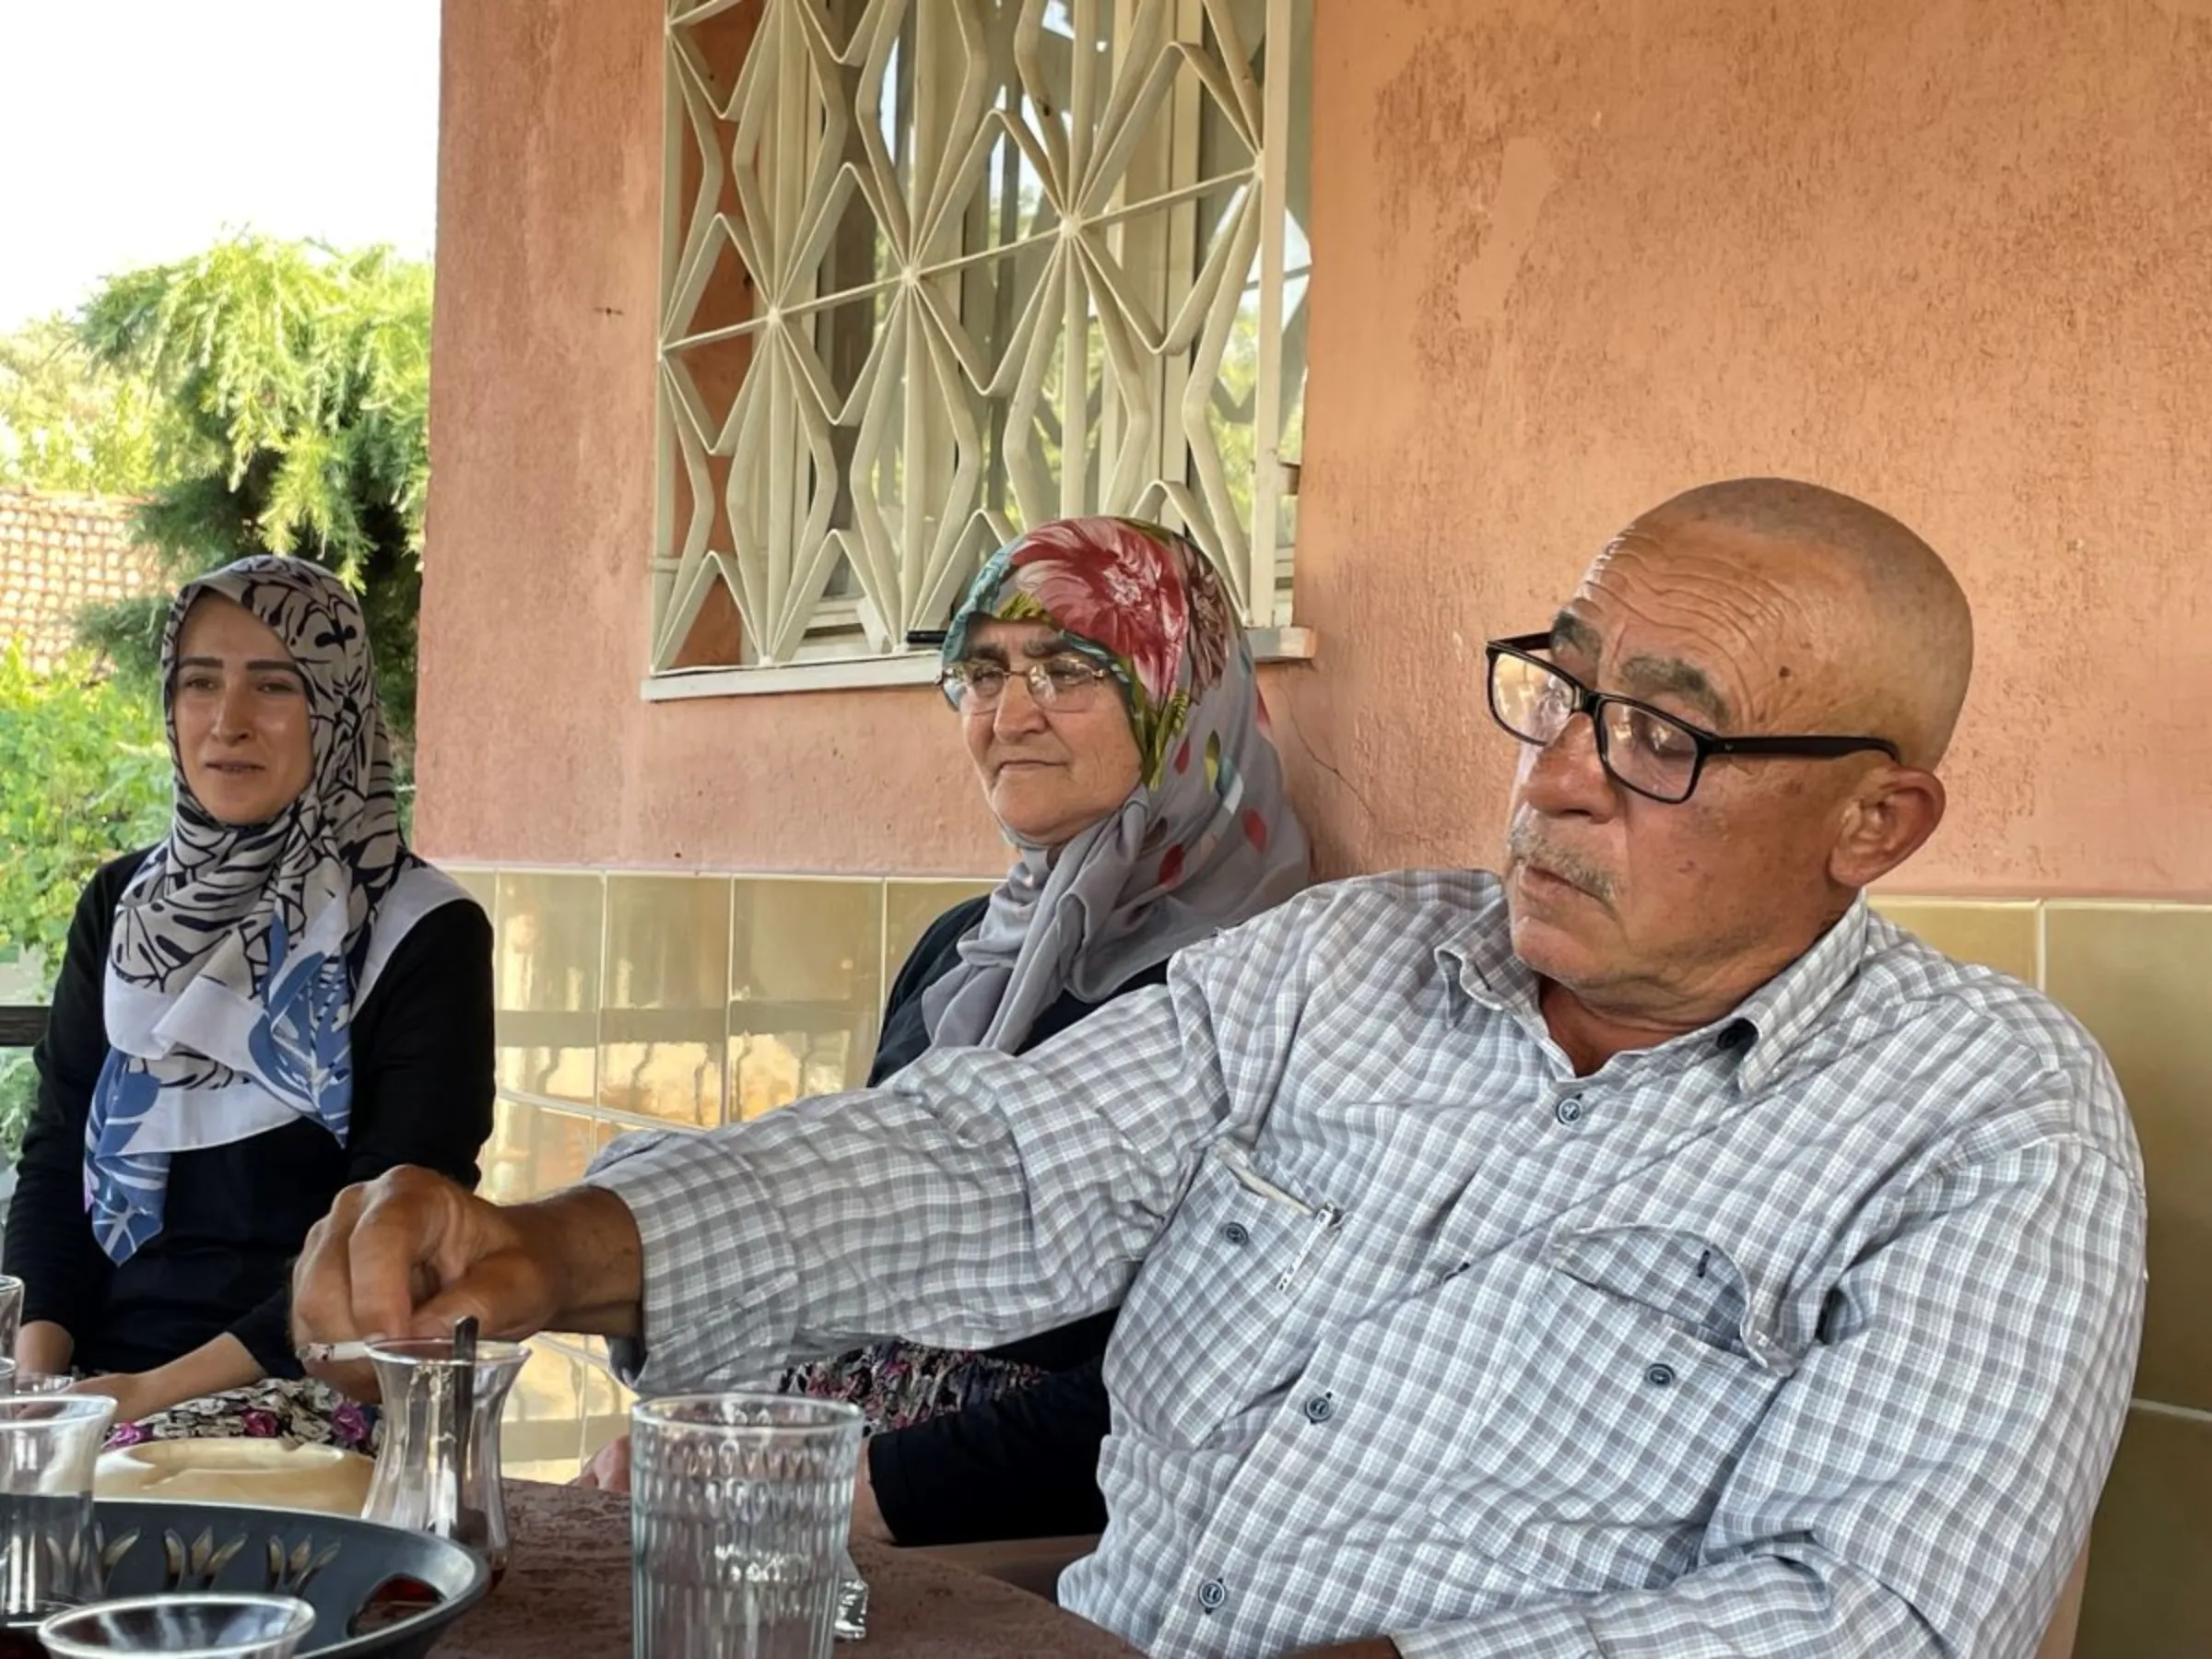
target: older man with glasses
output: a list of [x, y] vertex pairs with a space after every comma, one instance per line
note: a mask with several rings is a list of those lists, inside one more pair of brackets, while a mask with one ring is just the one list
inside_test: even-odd
[[1746, 479], [1689, 491], [1639, 519], [1605, 548], [1548, 629], [1489, 646], [1488, 706], [1522, 744], [1503, 874], [1404, 873], [1323, 888], [1176, 959], [1168, 980], [1021, 1057], [959, 1050], [924, 1058], [889, 1088], [798, 1106], [711, 1135], [619, 1142], [579, 1190], [504, 1210], [428, 1175], [401, 1173], [344, 1196], [300, 1264], [295, 1302], [303, 1337], [440, 1328], [465, 1312], [505, 1334], [554, 1326], [623, 1338], [645, 1390], [716, 1385], [878, 1332], [982, 1347], [1126, 1302], [1106, 1367], [1114, 1416], [1100, 1474], [1112, 1520], [1097, 1550], [1062, 1579], [1062, 1601], [1156, 1655], [1772, 1656], [2025, 1655], [2082, 1541], [2124, 1413], [2142, 1312], [2144, 1207], [2138, 1151], [2109, 1066], [2084, 1031], [2030, 988], [1944, 958], [1870, 913], [1862, 891], [1915, 853], [1943, 816], [1938, 765], [1965, 695], [1972, 647], [1967, 602], [1936, 554], [1901, 524], [1860, 502], [1804, 483]]

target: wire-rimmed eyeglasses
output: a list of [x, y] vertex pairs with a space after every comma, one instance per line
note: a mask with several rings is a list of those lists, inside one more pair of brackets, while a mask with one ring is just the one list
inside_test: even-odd
[[966, 659], [947, 665], [936, 681], [950, 705], [963, 714], [981, 715], [994, 712], [1002, 701], [1009, 678], [1018, 674], [1026, 679], [1032, 699], [1042, 710], [1077, 712], [1096, 702], [1114, 677], [1111, 670], [1078, 654], [1063, 653], [1017, 668], [988, 659]]

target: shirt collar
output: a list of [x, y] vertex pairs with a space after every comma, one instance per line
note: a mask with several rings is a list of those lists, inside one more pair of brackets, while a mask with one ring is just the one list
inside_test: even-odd
[[1535, 975], [1514, 953], [1512, 946], [1510, 915], [1499, 877], [1481, 871], [1482, 892], [1463, 924], [1435, 949], [1435, 957], [1460, 988], [1476, 1004], [1500, 1013], [1527, 1015], [1538, 1012], [1538, 982]]
[[[1869, 903], [1862, 892], [1840, 919], [1811, 947], [1729, 1013], [1700, 1030], [1674, 1041], [1711, 1044], [1736, 1058], [1735, 1079], [1739, 1091], [1750, 1092], [1770, 1077], [1813, 1030], [1855, 975], [1867, 948]], [[1493, 1011], [1541, 1022], [1538, 978], [1512, 951], [1509, 913], [1499, 879], [1487, 876], [1484, 892], [1463, 926], [1436, 948], [1435, 956], [1471, 1001]]]
[[1856, 974], [1866, 952], [1870, 907], [1862, 891], [1840, 919], [1807, 951], [1740, 1004], [1733, 1013], [1717, 1023], [1722, 1031], [1743, 1023], [1750, 1028], [1751, 1041], [1735, 1047], [1739, 1059], [1735, 1078], [1740, 1091], [1750, 1092], [1772, 1076], [1818, 1025]]

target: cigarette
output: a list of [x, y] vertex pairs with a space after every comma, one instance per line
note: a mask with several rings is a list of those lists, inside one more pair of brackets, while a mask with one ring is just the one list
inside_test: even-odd
[[369, 1357], [370, 1343], [364, 1339], [332, 1343], [305, 1343], [296, 1348], [296, 1356], [302, 1364], [338, 1364], [362, 1360]]

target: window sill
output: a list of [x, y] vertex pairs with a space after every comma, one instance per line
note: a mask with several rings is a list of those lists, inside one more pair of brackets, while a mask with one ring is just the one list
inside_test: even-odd
[[[641, 695], [649, 703], [721, 697], [785, 694], [915, 686], [933, 683], [939, 670], [939, 657], [931, 652], [908, 652], [894, 656], [837, 660], [768, 668], [705, 668], [675, 670], [645, 677]], [[1317, 654], [1317, 636], [1312, 629], [1297, 627], [1247, 629], [1246, 637], [1255, 661], [1265, 664], [1312, 661]]]

